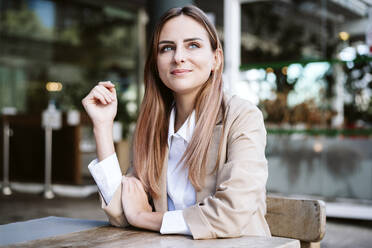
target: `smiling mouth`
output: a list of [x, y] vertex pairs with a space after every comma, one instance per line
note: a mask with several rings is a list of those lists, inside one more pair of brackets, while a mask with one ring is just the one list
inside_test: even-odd
[[183, 69], [174, 69], [176, 70], [172, 70], [171, 73], [173, 75], [183, 75], [188, 73], [192, 71], [193, 70]]

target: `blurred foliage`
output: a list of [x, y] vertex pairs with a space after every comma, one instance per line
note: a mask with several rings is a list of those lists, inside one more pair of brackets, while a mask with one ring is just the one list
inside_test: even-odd
[[[296, 22], [275, 10], [280, 8], [280, 3], [264, 2], [259, 3], [243, 5], [242, 11], [243, 21], [247, 23], [247, 27], [248, 32], [264, 41], [275, 45], [278, 49], [267, 49], [259, 43], [255, 46], [250, 46], [250, 49], [245, 48], [248, 46], [242, 46], [242, 64], [247, 67], [261, 63], [261, 68], [271, 68], [276, 77], [276, 99], [272, 100], [266, 100], [260, 103], [266, 117], [266, 121], [272, 123], [287, 123], [294, 124], [303, 123], [307, 126], [322, 125], [329, 125], [332, 117], [335, 113], [330, 110], [330, 107], [320, 107], [315, 104], [314, 100], [308, 100], [292, 108], [287, 105], [288, 94], [293, 91], [299, 79], [289, 81], [286, 73], [283, 73], [283, 69], [293, 63], [299, 63], [298, 61], [306, 60], [305, 64], [314, 61], [330, 58], [334, 55], [337, 47], [337, 40], [333, 39], [326, 40], [326, 53], [322, 55], [322, 45], [319, 38], [319, 33], [313, 33], [306, 29], [303, 22]], [[324, 78], [327, 82], [324, 96], [329, 99], [333, 97], [333, 91], [334, 79], [331, 71], [326, 74]], [[331, 32], [332, 26], [324, 27]], [[293, 61], [284, 64], [283, 61]], [[294, 10], [286, 10], [290, 12]]]
[[123, 137], [126, 138], [130, 135], [133, 130], [131, 130], [137, 119], [137, 115], [135, 112], [134, 114], [129, 111], [128, 110], [127, 105], [128, 107], [128, 104], [132, 103], [132, 101], [125, 99], [120, 99], [118, 103], [118, 110], [116, 120], [120, 120], [121, 121], [123, 125]]
[[[316, 125], [329, 126], [332, 118], [336, 114], [331, 108], [331, 103], [334, 96], [335, 77], [332, 66], [324, 76], [325, 86], [323, 93], [322, 105], [317, 106], [313, 100], [308, 100], [292, 108], [287, 106], [288, 94], [295, 89], [297, 80], [289, 82], [282, 69], [292, 63], [306, 64], [310, 62], [321, 61], [326, 61], [332, 64], [337, 63], [342, 63], [346, 77], [345, 89], [348, 96], [346, 99], [344, 107], [345, 125], [350, 126], [361, 120], [365, 123], [372, 124], [372, 100], [370, 94], [372, 87], [372, 80], [367, 80], [364, 76], [372, 74], [372, 66], [371, 57], [358, 54], [351, 66], [347, 66], [345, 62], [337, 59], [338, 53], [342, 42], [338, 39], [335, 27], [332, 22], [323, 22], [317, 20], [312, 24], [308, 21], [312, 18], [304, 14], [300, 21], [293, 21], [293, 18], [298, 18], [301, 12], [296, 8], [301, 4], [301, 0], [294, 0], [290, 8], [280, 1], [242, 4], [242, 22], [245, 30], [254, 37], [246, 41], [250, 44], [242, 44], [242, 69], [259, 68], [271, 68], [276, 76], [276, 99], [263, 101], [260, 104], [264, 111], [268, 122], [280, 124], [285, 123], [293, 124], [304, 123], [307, 127]], [[311, 28], [307, 25], [314, 25], [319, 26], [321, 32]], [[263, 43], [267, 43], [266, 47], [253, 39], [260, 39]], [[295, 17], [289, 19], [290, 14]]]
[[66, 111], [70, 110], [71, 109], [76, 109], [80, 111], [84, 111], [81, 101], [89, 92], [90, 91], [90, 87], [86, 84], [82, 83], [76, 83], [74, 84], [64, 84], [61, 92], [56, 93], [54, 97], [57, 98], [58, 103], [59, 101], [61, 110]]
[[[263, 62], [268, 63], [293, 60], [312, 59], [329, 59], [333, 57], [336, 51], [338, 41], [336, 36], [332, 38], [324, 39], [319, 38], [319, 32], [312, 32], [306, 26], [306, 21], [297, 22], [277, 10], [282, 8], [280, 1], [277, 2], [263, 2], [244, 4], [242, 6], [242, 11], [243, 25], [245, 25], [248, 32], [259, 38], [264, 42], [270, 42], [279, 48], [277, 49], [264, 49], [265, 47], [260, 44], [250, 49], [246, 49], [247, 46], [242, 45], [242, 64], [247, 64]], [[334, 26], [327, 24], [324, 31], [329, 34], [335, 33]], [[299, 13], [296, 9], [283, 9], [286, 13], [295, 15]], [[314, 23], [311, 25], [319, 25], [320, 23]], [[323, 46], [326, 48], [322, 53]], [[304, 21], [307, 18], [303, 16]], [[321, 42], [327, 42], [323, 44]]]
[[372, 90], [372, 62], [369, 56], [361, 55], [357, 54], [355, 62], [349, 63], [349, 67], [346, 63], [343, 67], [344, 72], [346, 73], [346, 77], [345, 88], [348, 94], [347, 101], [344, 106], [344, 114], [346, 122], [346, 125], [350, 126], [354, 125], [356, 121], [361, 120], [368, 123], [372, 124], [372, 96], [371, 98]]
[[[123, 122], [124, 137], [137, 117], [127, 108], [128, 103], [132, 106], [136, 99], [127, 99], [121, 96], [128, 89], [128, 85], [137, 85], [136, 79], [137, 71], [137, 38], [136, 15], [131, 12], [117, 12], [109, 11], [105, 8], [98, 8], [89, 4], [78, 4], [72, 1], [53, 1], [54, 16], [53, 26], [49, 27], [44, 26], [39, 17], [35, 5], [30, 5], [27, 0], [1, 1], [2, 7], [0, 17], [0, 46], [3, 46], [3, 54], [7, 56], [6, 63], [20, 67], [25, 72], [27, 84], [26, 95], [27, 109], [24, 110], [30, 113], [39, 113], [47, 107], [49, 99], [54, 99], [61, 110], [66, 111], [70, 109], [77, 109], [84, 112], [81, 102], [82, 98], [100, 81], [110, 80], [119, 84], [118, 95], [118, 113], [115, 120]], [[63, 84], [63, 91], [51, 93], [46, 91], [45, 84], [49, 81], [57, 81]]]
[[303, 129], [295, 129], [275, 128], [268, 128], [267, 130], [268, 134], [283, 135], [301, 134], [315, 136], [320, 136], [318, 135], [325, 136], [333, 137], [340, 136], [344, 136], [351, 137], [349, 136], [358, 137], [365, 137], [372, 136], [372, 129], [328, 129], [330, 128], [323, 129], [319, 128]]
[[77, 46], [81, 45], [80, 35], [80, 30], [78, 26], [79, 25], [72, 25], [68, 27], [67, 27], [62, 30], [57, 34], [58, 38], [58, 40], [65, 43], [69, 43], [72, 45]]
[[329, 109], [322, 109], [316, 105], [313, 99], [307, 100], [302, 103], [290, 108], [287, 103], [287, 95], [283, 93], [277, 93], [277, 96], [275, 100], [265, 100], [259, 104], [263, 110], [266, 117], [265, 122], [268, 123], [282, 124], [287, 123], [292, 125], [301, 124], [305, 124], [307, 128], [319, 126], [324, 126], [322, 127], [330, 126], [332, 118], [335, 114], [335, 112]]
[[39, 18], [34, 11], [30, 10], [24, 3], [21, 8], [17, 10], [15, 9], [10, 9], [5, 12], [3, 17], [0, 23], [0, 32], [5, 33], [12, 35], [42, 39], [51, 40], [53, 37], [53, 30], [44, 26], [41, 22]]

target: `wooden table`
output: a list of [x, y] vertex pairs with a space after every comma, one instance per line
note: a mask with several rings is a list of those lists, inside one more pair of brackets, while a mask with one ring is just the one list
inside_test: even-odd
[[[46, 237], [40, 236], [42, 239], [30, 240], [19, 243], [11, 243], [5, 247], [45, 247], [49, 248], [56, 247], [113, 247], [130, 247], [137, 248], [150, 247], [159, 248], [163, 247], [192, 248], [217, 248], [228, 247], [241, 248], [245, 247], [266, 248], [278, 247], [283, 248], [300, 248], [300, 243], [298, 240], [275, 237], [270, 238], [260, 237], [246, 237], [226, 239], [200, 240], [193, 240], [190, 236], [174, 235], [160, 235], [159, 233], [141, 230], [133, 228], [118, 228], [105, 225], [102, 227], [102, 222], [90, 223], [86, 220], [81, 220], [56, 217], [50, 217], [36, 220], [32, 225], [39, 224], [41, 228], [32, 231], [40, 232], [41, 236], [46, 229], [58, 231], [60, 225], [64, 225], [64, 229], [69, 228], [75, 232]], [[28, 222], [20, 222], [7, 225], [0, 226], [0, 232], [11, 236], [11, 232], [17, 231], [17, 235], [22, 235], [22, 232], [26, 232], [31, 227], [27, 227]], [[82, 226], [81, 231], [76, 232], [79, 228], [79, 224]], [[19, 224], [17, 229], [13, 224]], [[73, 225], [69, 227], [69, 220]], [[46, 226], [42, 224], [48, 222]], [[50, 225], [50, 220], [54, 223]]]

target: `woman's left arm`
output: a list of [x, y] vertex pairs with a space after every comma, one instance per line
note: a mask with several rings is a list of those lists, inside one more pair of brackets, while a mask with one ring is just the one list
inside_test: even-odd
[[183, 215], [194, 239], [199, 239], [233, 237], [247, 235], [270, 236], [270, 232], [264, 216], [266, 211], [266, 183], [268, 175], [267, 161], [265, 157], [266, 135], [262, 114], [257, 107], [251, 104], [246, 104], [242, 101], [232, 107], [226, 121], [226, 130], [227, 134], [226, 147], [226, 162], [219, 167], [217, 173], [216, 189], [215, 193], [207, 197], [197, 204], [183, 210]]
[[[227, 144], [227, 161], [219, 168], [217, 173], [216, 192], [199, 203], [183, 210], [183, 216], [191, 232], [194, 239], [202, 239], [226, 237], [238, 237], [246, 234], [266, 236], [271, 235], [264, 217], [266, 209], [266, 183], [268, 175], [267, 162], [265, 157], [266, 133], [261, 112], [256, 107], [248, 106], [233, 120], [229, 132]], [[127, 178], [122, 181], [123, 186], [122, 193], [123, 206], [129, 223], [134, 226], [155, 231], [159, 231], [161, 227], [164, 213], [160, 212], [151, 212], [146, 194], [141, 183], [137, 178]], [[248, 228], [251, 233], [243, 233]]]

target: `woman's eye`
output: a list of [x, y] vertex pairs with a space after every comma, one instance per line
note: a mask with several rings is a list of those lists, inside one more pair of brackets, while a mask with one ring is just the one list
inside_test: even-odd
[[161, 48], [161, 52], [165, 52], [173, 50], [172, 49], [172, 47], [170, 46], [165, 46]]
[[199, 46], [197, 44], [193, 43], [189, 45], [189, 48], [199, 48]]

